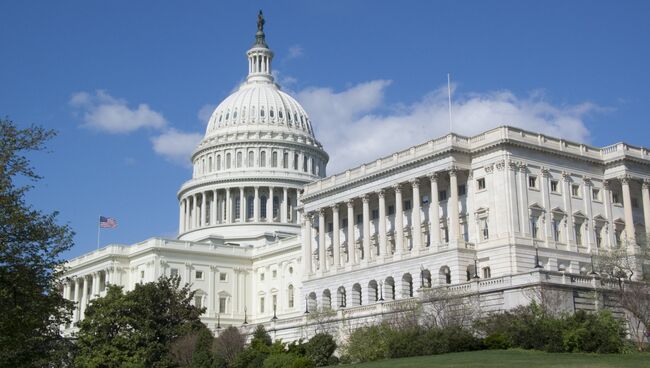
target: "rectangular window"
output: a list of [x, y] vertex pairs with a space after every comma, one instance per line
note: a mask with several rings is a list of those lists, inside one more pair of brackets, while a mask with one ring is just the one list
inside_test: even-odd
[[466, 195], [466, 189], [465, 185], [459, 185], [458, 188], [458, 192], [459, 196], [462, 196]]
[[552, 223], [552, 225], [553, 237], [554, 241], [559, 242], [560, 240], [560, 225], [559, 220], [555, 219], [554, 219]]
[[273, 270], [272, 273], [272, 278], [275, 279], [277, 278], [277, 270]]
[[537, 222], [538, 224], [537, 217], [531, 217], [530, 221], [531, 227], [532, 238], [537, 239], [538, 235], [538, 227]]
[[394, 215], [395, 211], [395, 209], [393, 205], [390, 205], [388, 208], [388, 215]]
[[341, 228], [345, 228], [343, 229], [347, 228], [347, 222], [348, 224], [347, 218], [343, 218], [341, 221]]
[[639, 203], [637, 198], [633, 198], [631, 199], [632, 205], [632, 207], [635, 208], [639, 208]]
[[576, 224], [575, 227], [575, 234], [576, 244], [578, 245], [582, 245], [582, 231], [581, 233], [582, 228], [581, 224]]
[[441, 190], [443, 191], [439, 191], [438, 195], [439, 197], [439, 201], [445, 201], [447, 199], [447, 195], [446, 190]]
[[483, 270], [483, 278], [491, 278], [491, 271], [490, 267], [484, 267]]
[[332, 232], [333, 230], [333, 223], [331, 222], [329, 223], [328, 224], [328, 232]]
[[378, 209], [373, 209], [372, 212], [372, 219], [375, 220], [379, 218], [379, 213]]
[[595, 230], [595, 234], [596, 244], [598, 248], [600, 248], [602, 243], [601, 230], [600, 228], [596, 228]]
[[444, 239], [447, 244], [449, 241], [449, 234], [448, 227], [444, 227], [443, 229], [444, 235]]
[[177, 277], [179, 273], [179, 270], [176, 268], [171, 268], [170, 272], [170, 276], [175, 277]]
[[482, 190], [486, 188], [486, 183], [485, 178], [480, 178], [476, 180], [478, 190]]
[[222, 281], [227, 281], [227, 274], [222, 272], [222, 273], [219, 274], [219, 280]]
[[489, 231], [487, 219], [485, 219], [481, 222], [483, 222], [482, 231], [482, 236], [483, 240], [488, 240], [489, 238]]
[[595, 187], [592, 191], [592, 199], [596, 201], [599, 201], [600, 199], [600, 190], [596, 188]]
[[265, 275], [264, 273], [260, 273], [260, 281], [264, 281], [265, 279]]
[[239, 198], [235, 198], [235, 218], [239, 219], [240, 217], [240, 198], [238, 197]]
[[558, 193], [558, 181], [554, 180], [553, 179], [550, 183], [550, 188], [551, 192], [556, 193]]
[[264, 313], [265, 305], [265, 299], [264, 297], [260, 297], [260, 303], [259, 307], [260, 313]]
[[195, 278], [199, 280], [202, 280], [203, 278], [203, 271], [195, 271]]
[[357, 214], [357, 219], [356, 223], [359, 224], [361, 224], [363, 221], [363, 215], [361, 214]]
[[142, 270], [140, 272], [140, 277], [142, 280], [145, 276], [145, 272], [146, 271]]
[[409, 200], [405, 200], [403, 206], [404, 204], [404, 210], [406, 211], [411, 209], [411, 201]]
[[531, 188], [536, 189], [537, 187], [537, 180], [536, 176], [529, 176], [528, 181], [528, 187]]
[[613, 203], [620, 204], [620, 199], [618, 193], [612, 193], [612, 197]]
[[579, 191], [580, 187], [578, 184], [572, 184], [571, 187], [571, 192], [572, 196], [577, 197], [581, 196], [580, 195]]
[[219, 300], [219, 313], [226, 313], [226, 303], [227, 299], [224, 297], [220, 297]]

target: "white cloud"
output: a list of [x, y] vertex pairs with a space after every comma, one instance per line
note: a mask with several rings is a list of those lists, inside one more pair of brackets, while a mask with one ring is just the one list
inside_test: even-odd
[[304, 55], [303, 48], [299, 45], [294, 45], [289, 48], [286, 59], [288, 60], [298, 58]]
[[[448, 133], [449, 123], [447, 92], [446, 85], [426, 95], [414, 103], [385, 106], [384, 99], [390, 81], [376, 80], [358, 84], [338, 93], [328, 88], [309, 88], [299, 92], [297, 97], [305, 107], [314, 123], [317, 136], [330, 155], [329, 173], [335, 173], [405, 148]], [[588, 114], [604, 110], [589, 102], [573, 105], [556, 105], [546, 101], [543, 93], [536, 91], [525, 97], [519, 97], [507, 90], [480, 93], [453, 94], [452, 112], [454, 133], [470, 135], [501, 125], [509, 125], [577, 141], [589, 141], [590, 134], [583, 121]]]
[[98, 90], [93, 94], [86, 92], [74, 93], [69, 102], [70, 106], [76, 109], [75, 113], [80, 113], [84, 122], [82, 126], [94, 129], [100, 131], [114, 134], [125, 133], [129, 133], [142, 128], [162, 129], [167, 125], [167, 121], [161, 113], [153, 110], [146, 104], [141, 104], [133, 108], [129, 107], [125, 100], [115, 98], [104, 91]]
[[191, 133], [176, 131], [178, 130], [172, 128], [160, 135], [152, 138], [151, 139], [154, 151], [169, 161], [178, 164], [185, 166], [191, 166], [190, 158], [192, 151], [197, 147], [203, 136], [198, 133]]
[[199, 110], [197, 114], [198, 119], [203, 123], [203, 125], [207, 126], [209, 120], [213, 112], [217, 106], [218, 105], [210, 104], [204, 104]]

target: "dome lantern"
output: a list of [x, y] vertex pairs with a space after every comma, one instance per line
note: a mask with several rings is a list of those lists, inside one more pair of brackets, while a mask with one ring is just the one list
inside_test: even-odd
[[252, 48], [248, 50], [247, 54], [249, 67], [247, 81], [252, 82], [273, 83], [274, 79], [271, 73], [271, 64], [274, 54], [269, 48], [265, 40], [264, 27], [265, 21], [261, 9], [258, 15], [256, 39]]

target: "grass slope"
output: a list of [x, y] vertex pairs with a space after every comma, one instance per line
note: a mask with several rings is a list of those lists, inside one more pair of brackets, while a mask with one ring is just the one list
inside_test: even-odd
[[567, 368], [608, 368], [612, 367], [621, 368], [650, 368], [650, 354], [627, 354], [623, 355], [607, 354], [589, 354], [547, 353], [534, 351], [514, 350], [489, 350], [484, 351], [457, 353], [387, 360], [353, 365], [354, 368], [407, 368], [430, 367], [463, 368], [479, 367], [486, 368]]

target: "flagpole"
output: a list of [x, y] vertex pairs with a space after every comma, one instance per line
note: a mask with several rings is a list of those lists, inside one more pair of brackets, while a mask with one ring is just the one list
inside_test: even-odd
[[101, 230], [100, 221], [101, 223], [100, 218], [98, 218], [97, 229], [97, 249], [99, 249], [100, 235], [100, 228]]
[[449, 119], [449, 130], [451, 134], [453, 130], [452, 125], [452, 111], [451, 98], [450, 79], [450, 73], [447, 74], [448, 80], [448, 99]]

